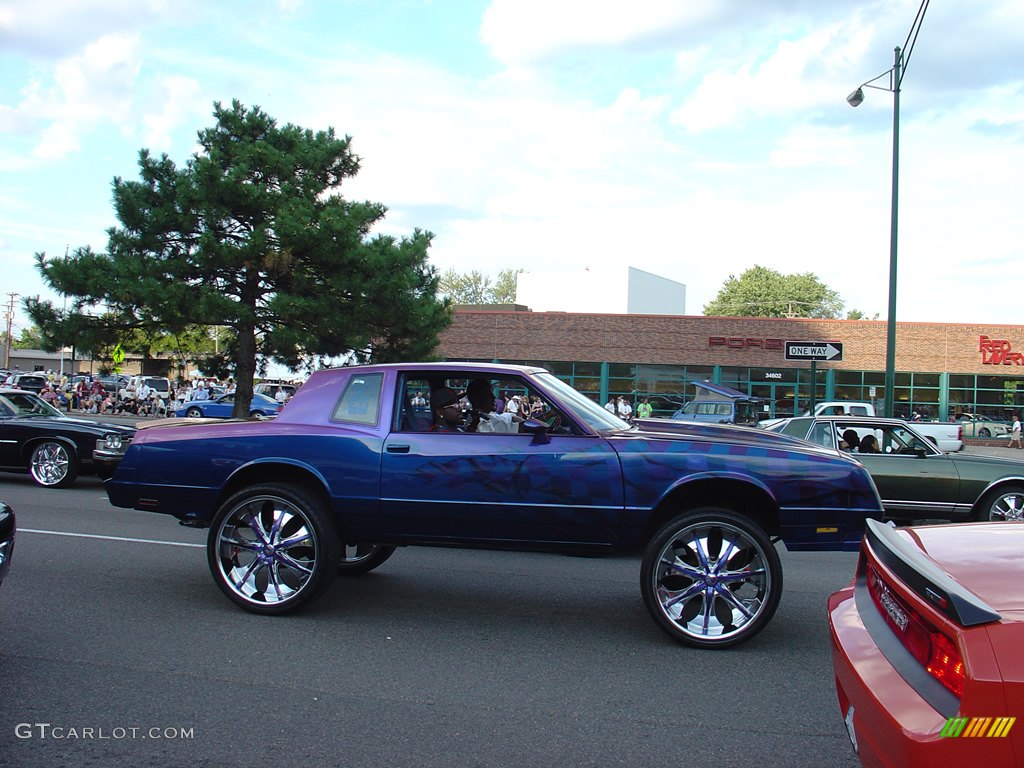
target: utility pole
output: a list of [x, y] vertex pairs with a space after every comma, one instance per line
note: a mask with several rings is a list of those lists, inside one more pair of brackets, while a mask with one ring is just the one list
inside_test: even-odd
[[4, 348], [4, 368], [10, 371], [10, 353], [12, 338], [12, 331], [14, 312], [14, 307], [19, 294], [11, 292], [7, 294], [8, 298], [8, 303], [5, 315], [6, 323], [6, 334]]

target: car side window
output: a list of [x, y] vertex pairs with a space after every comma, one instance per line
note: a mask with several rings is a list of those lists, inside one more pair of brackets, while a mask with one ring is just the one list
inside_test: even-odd
[[372, 425], [377, 423], [380, 406], [383, 377], [382, 372], [353, 376], [349, 379], [348, 383], [332, 414], [332, 420], [352, 422], [361, 424]]
[[810, 433], [806, 439], [811, 442], [824, 447], [831, 448], [835, 447], [832, 436], [833, 431], [828, 423], [822, 422], [820, 423], [815, 423]]

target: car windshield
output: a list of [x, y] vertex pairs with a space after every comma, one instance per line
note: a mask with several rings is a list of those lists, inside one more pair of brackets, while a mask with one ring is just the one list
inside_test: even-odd
[[0, 395], [0, 402], [4, 407], [4, 412], [9, 412], [9, 415], [18, 416], [62, 416], [63, 414], [36, 395], [26, 392], [18, 392], [16, 393], [7, 393]]
[[580, 392], [550, 373], [545, 372], [536, 375], [536, 379], [542, 383], [547, 389], [558, 397], [561, 402], [579, 420], [597, 432], [618, 431], [627, 430], [631, 428], [629, 424], [608, 411]]

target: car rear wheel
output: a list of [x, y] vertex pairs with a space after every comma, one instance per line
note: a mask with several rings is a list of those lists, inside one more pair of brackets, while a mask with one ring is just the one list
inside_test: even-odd
[[641, 564], [641, 591], [648, 611], [659, 626], [679, 643], [700, 648], [724, 648], [748, 640], [766, 626], [778, 607], [783, 585], [780, 557], [765, 532], [753, 522], [725, 508], [706, 507], [683, 514], [666, 524], [648, 544]]
[[353, 576], [363, 574], [373, 570], [389, 559], [396, 549], [394, 546], [390, 546], [371, 544], [344, 544], [342, 551], [342, 557], [337, 570], [337, 576]]
[[332, 582], [341, 556], [341, 546], [335, 525], [320, 498], [306, 489], [290, 484], [269, 483], [253, 486], [237, 493], [226, 501], [213, 519], [207, 545], [208, 562], [216, 582], [229, 599], [249, 611], [260, 614], [282, 614], [298, 608], [320, 596]]
[[190, 418], [198, 418], [203, 416], [202, 410], [198, 407], [194, 406], [188, 408], [186, 412], [186, 416]]
[[980, 438], [991, 438], [991, 431], [986, 427], [982, 427], [978, 433]]
[[51, 440], [39, 443], [33, 449], [30, 457], [29, 468], [33, 480], [40, 486], [60, 488], [67, 487], [74, 483], [78, 474], [78, 464], [77, 457], [69, 447], [63, 443]]
[[1006, 521], [1019, 522], [1024, 521], [1024, 486], [1010, 485], [997, 489], [990, 493], [982, 500], [978, 513], [978, 519], [984, 521]]

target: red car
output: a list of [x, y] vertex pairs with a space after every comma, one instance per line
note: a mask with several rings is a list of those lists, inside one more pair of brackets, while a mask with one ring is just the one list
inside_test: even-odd
[[834, 671], [840, 709], [856, 752], [864, 766], [1024, 766], [1024, 722], [1014, 723], [1024, 710], [1024, 526], [1018, 522], [994, 522], [898, 528], [868, 519], [854, 582], [828, 599]]

